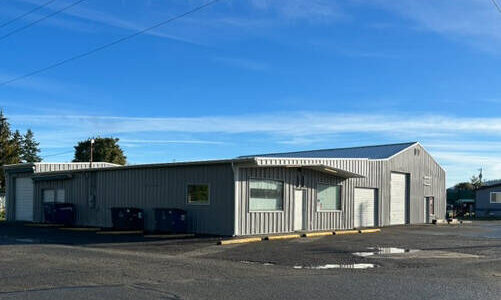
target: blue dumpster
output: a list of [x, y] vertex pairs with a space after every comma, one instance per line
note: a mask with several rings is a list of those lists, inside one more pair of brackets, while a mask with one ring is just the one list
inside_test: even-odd
[[112, 208], [111, 207], [113, 228], [121, 230], [144, 230], [144, 214], [142, 209], [130, 207], [116, 207]]
[[155, 216], [155, 230], [160, 232], [175, 233], [187, 233], [187, 212], [183, 210], [179, 209], [171, 208], [154, 208]]
[[67, 203], [57, 203], [51, 202], [53, 203], [44, 203], [44, 219], [46, 223], [62, 224], [67, 225], [73, 225], [75, 221], [75, 208], [73, 204]]

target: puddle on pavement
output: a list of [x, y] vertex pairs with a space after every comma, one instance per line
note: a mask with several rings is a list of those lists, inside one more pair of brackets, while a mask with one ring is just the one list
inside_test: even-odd
[[375, 264], [367, 263], [356, 263], [354, 264], [329, 264], [317, 266], [294, 266], [294, 269], [310, 269], [317, 270], [336, 269], [369, 269], [374, 268], [377, 266]]
[[385, 255], [398, 254], [415, 253], [421, 251], [417, 249], [410, 249], [391, 247], [381, 247], [379, 248], [367, 248], [372, 250], [371, 251], [357, 252], [352, 253], [353, 255], [363, 257], [367, 257], [377, 255]]
[[26, 238], [19, 238], [14, 240], [17, 242], [24, 243], [34, 243], [38, 242], [34, 239]]
[[251, 261], [243, 260], [241, 261], [240, 262], [240, 263], [247, 264], [260, 264], [265, 266], [269, 266], [277, 264], [273, 262], [267, 262]]

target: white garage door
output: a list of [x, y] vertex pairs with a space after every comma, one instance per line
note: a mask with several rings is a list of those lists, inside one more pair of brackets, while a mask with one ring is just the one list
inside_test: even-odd
[[390, 224], [393, 225], [405, 224], [406, 209], [407, 181], [407, 177], [405, 174], [395, 173], [391, 173], [391, 178], [390, 211]]
[[361, 188], [355, 188], [354, 199], [354, 227], [370, 227], [375, 226], [375, 218], [376, 214], [375, 211], [376, 205], [375, 203], [377, 198], [375, 189]]
[[15, 212], [15, 216], [17, 221], [33, 221], [33, 184], [31, 178], [17, 178], [15, 182], [15, 205], [16, 209]]

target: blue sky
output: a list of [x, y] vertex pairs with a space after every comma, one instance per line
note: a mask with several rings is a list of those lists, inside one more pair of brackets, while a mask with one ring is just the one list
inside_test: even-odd
[[[211, 7], [93, 55], [7, 86], [0, 86], [0, 103], [15, 129], [34, 129], [46, 161], [70, 161], [72, 146], [90, 136], [111, 136], [120, 138], [130, 164], [233, 157], [247, 154], [413, 141], [420, 141], [448, 171], [448, 185], [467, 179], [483, 166], [486, 179], [501, 178], [501, 15], [489, 0], [404, 0], [344, 1], [254, 0], [222, 1]], [[183, 12], [204, 2], [196, 0], [111, 0], [105, 1], [87, 0], [71, 9], [0, 41], [0, 80], [7, 80], [101, 45]], [[0, 24], [45, 2], [45, 0], [14, 0], [0, 2]], [[0, 36], [73, 2], [66, 0], [57, 0], [50, 5], [19, 21], [0, 28]]]

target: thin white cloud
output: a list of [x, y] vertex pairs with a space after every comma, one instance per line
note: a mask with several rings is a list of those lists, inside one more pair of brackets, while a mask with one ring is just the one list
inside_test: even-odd
[[346, 15], [341, 8], [335, 1], [319, 0], [312, 0], [308, 1], [298, 0], [250, 0], [256, 10], [272, 12], [280, 17], [288, 19], [305, 19], [309, 21], [316, 21], [320, 20], [325, 21], [332, 21], [333, 19], [346, 18]]
[[498, 50], [501, 42], [501, 16], [490, 0], [435, 0], [431, 1], [415, 0], [402, 0], [398, 1], [384, 0], [375, 0], [371, 2], [363, 1], [354, 1], [362, 5], [375, 5], [400, 15], [414, 22], [414, 29], [421, 30], [432, 31], [452, 39], [461, 38], [461, 40], [474, 45], [482, 49], [491, 51]]
[[454, 152], [444, 151], [431, 151], [434, 157], [441, 162], [442, 166], [447, 170], [447, 186], [451, 186], [462, 181], [468, 181], [470, 177], [479, 173], [479, 169], [482, 168], [485, 181], [486, 180], [501, 179], [501, 157], [499, 153], [493, 154], [477, 153], [464, 151], [460, 152], [452, 151]]
[[[116, 15], [92, 9], [83, 4], [65, 11], [60, 14], [63, 16], [68, 16], [73, 18], [73, 20], [64, 19], [60, 17], [52, 18], [45, 21], [43, 23], [68, 29], [85, 31], [86, 32], [97, 31], [100, 29], [90, 26], [89, 21], [91, 22], [129, 31], [139, 31], [155, 23], [147, 23], [127, 20], [116, 16]], [[203, 46], [202, 43], [183, 37], [177, 36], [166, 32], [160, 28], [161, 29], [153, 30], [143, 33], [146, 35], [170, 39], [196, 45]], [[68, 4], [66, 3], [58, 3], [58, 4], [46, 7], [48, 9], [53, 10], [57, 10]], [[31, 19], [37, 19], [41, 17], [41, 14], [34, 14], [29, 17]], [[35, 4], [40, 4], [36, 1], [32, 0], [22, 0], [25, 2]], [[84, 21], [83, 23], [75, 22], [75, 19]]]
[[283, 112], [270, 114], [227, 116], [186, 117], [155, 118], [151, 117], [92, 116], [82, 115], [11, 115], [12, 122], [38, 124], [38, 125], [69, 126], [86, 130], [90, 129], [105, 133], [158, 132], [215, 133], [237, 134], [242, 133], [262, 133], [277, 134], [287, 136], [302, 136], [314, 134], [357, 133], [355, 132], [393, 134], [397, 135], [412, 134], [416, 136], [436, 137], [461, 134], [462, 133], [480, 133], [484, 135], [501, 136], [501, 118], [474, 118], [433, 115], [404, 115], [378, 114], [374, 113], [369, 115], [361, 114], [337, 114], [306, 112]]
[[[246, 115], [160, 118], [148, 117], [55, 115], [9, 115], [10, 122], [17, 128], [33, 127], [43, 148], [70, 148], [79, 140], [98, 135], [119, 137], [124, 144], [132, 149], [139, 145], [155, 145], [184, 144], [186, 148], [216, 145], [224, 145], [223, 141], [235, 141], [235, 145], [231, 145], [236, 155], [254, 152], [256, 148], [279, 149], [294, 146], [303, 148], [334, 147], [347, 144], [354, 145], [403, 141], [420, 141], [444, 167], [448, 173], [448, 185], [467, 179], [480, 167], [484, 167], [486, 178], [501, 178], [501, 143], [495, 140], [501, 138], [501, 118], [474, 118], [434, 115], [414, 115], [374, 113], [370, 115], [360, 114], [334, 114], [315, 112], [281, 112], [256, 115]], [[149, 147], [141, 147], [147, 151]]]
[[269, 69], [269, 65], [266, 63], [254, 60], [242, 58], [220, 57], [216, 57], [213, 59], [215, 62], [219, 62], [230, 66], [248, 70], [255, 71], [265, 71]]
[[[59, 95], [71, 89], [74, 91], [75, 86], [66, 84], [56, 80], [40, 77], [32, 77], [20, 81], [14, 82], [6, 86], [12, 88], [18, 88], [31, 90], [39, 92], [43, 92], [56, 93]], [[0, 72], [0, 82], [6, 81], [17, 77], [21, 75], [19, 74], [5, 72]]]
[[136, 146], [151, 145], [156, 145], [179, 144], [200, 144], [215, 145], [219, 145], [226, 144], [225, 142], [206, 140], [191, 139], [191, 140], [186, 139], [182, 140], [181, 139], [173, 140], [166, 140], [146, 139], [120, 139], [120, 143], [126, 145]]

